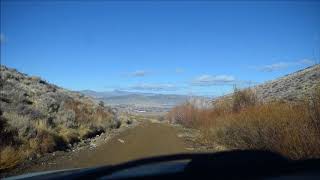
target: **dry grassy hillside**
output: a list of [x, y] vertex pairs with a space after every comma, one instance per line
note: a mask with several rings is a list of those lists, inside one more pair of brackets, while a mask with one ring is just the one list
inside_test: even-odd
[[236, 149], [254, 149], [267, 150], [279, 153], [293, 159], [320, 158], [320, 68], [319, 64], [314, 66], [256, 87], [252, 89], [248, 88], [243, 90], [236, 89], [232, 95], [219, 98], [214, 102], [214, 107], [207, 109], [201, 109], [190, 103], [185, 104], [174, 108], [167, 114], [167, 119], [174, 123], [179, 123], [187, 127], [199, 129], [202, 133], [199, 142], [216, 151], [218, 146], [225, 150]]
[[253, 88], [256, 92], [257, 97], [261, 100], [265, 101], [270, 100], [279, 100], [279, 99], [292, 101], [297, 100], [301, 100], [305, 97], [311, 95], [312, 89], [315, 89], [318, 84], [320, 84], [320, 65], [315, 65], [299, 71], [298, 71], [288, 75], [282, 77], [262, 84]]
[[[259, 101], [269, 102], [272, 101], [280, 101], [278, 100], [287, 101], [303, 101], [305, 97], [309, 97], [312, 95], [312, 91], [320, 84], [320, 65], [318, 64], [298, 71], [284, 76], [274, 80], [268, 81], [259, 85], [247, 89], [253, 90]], [[216, 98], [212, 101], [213, 105], [218, 104], [222, 101], [232, 101], [232, 94], [227, 94], [227, 95]]]
[[0, 170], [14, 166], [23, 159], [41, 155], [41, 154], [67, 148], [71, 144], [81, 140], [82, 139], [91, 137], [103, 132], [111, 128], [116, 128], [120, 125], [113, 110], [100, 104], [99, 105], [91, 99], [80, 94], [69, 91], [47, 82], [38, 77], [30, 76], [1, 65], [0, 94], [0, 103], [1, 107], [0, 116]]

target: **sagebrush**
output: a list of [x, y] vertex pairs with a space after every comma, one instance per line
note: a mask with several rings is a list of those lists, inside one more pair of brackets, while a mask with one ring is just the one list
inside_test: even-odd
[[253, 90], [248, 89], [244, 90], [240, 90], [236, 89], [232, 96], [231, 100], [227, 99], [217, 101], [212, 109], [199, 109], [188, 103], [177, 107], [167, 114], [168, 121], [179, 123], [189, 127], [200, 129], [202, 134], [199, 140], [209, 146], [213, 146], [217, 144], [222, 145], [228, 149], [254, 149], [267, 150], [279, 153], [293, 159], [303, 159], [320, 157], [320, 88], [316, 88], [310, 97], [306, 97], [304, 101], [295, 102], [285, 101], [259, 102]]

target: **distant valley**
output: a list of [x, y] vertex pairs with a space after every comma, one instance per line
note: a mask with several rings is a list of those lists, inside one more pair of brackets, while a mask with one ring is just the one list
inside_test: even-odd
[[169, 111], [172, 107], [179, 105], [188, 101], [197, 101], [198, 104], [206, 104], [210, 98], [198, 96], [179, 95], [171, 94], [162, 94], [148, 93], [132, 92], [116, 90], [112, 91], [100, 92], [89, 90], [79, 91], [83, 94], [91, 97], [98, 101], [103, 101], [107, 105], [118, 108], [124, 111], [140, 113], [158, 113], [165, 112]]

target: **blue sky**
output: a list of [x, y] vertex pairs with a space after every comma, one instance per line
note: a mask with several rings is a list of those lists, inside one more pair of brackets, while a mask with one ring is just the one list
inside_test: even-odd
[[270, 80], [311, 65], [320, 55], [320, 3], [316, 1], [248, 2], [232, 2], [186, 1], [162, 2], [96, 1], [92, 2], [76, 1], [67, 2], [57, 1], [32, 1], [28, 2], [3, 0], [1, 4], [1, 64], [14, 68], [31, 75], [40, 76], [50, 82], [69, 89], [76, 90], [88, 89], [102, 91], [117, 89], [136, 91], [177, 94], [220, 95], [230, 92], [234, 84], [245, 86]]

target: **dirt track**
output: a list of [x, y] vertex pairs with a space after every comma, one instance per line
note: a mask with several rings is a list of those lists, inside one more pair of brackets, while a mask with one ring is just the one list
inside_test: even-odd
[[118, 163], [130, 160], [146, 157], [167, 154], [177, 153], [181, 152], [185, 152], [186, 150], [183, 140], [177, 136], [177, 130], [169, 125], [165, 124], [155, 123], [146, 123], [136, 127], [123, 132], [117, 136], [111, 139], [109, 142], [97, 147], [94, 151], [83, 151], [77, 154], [77, 157], [71, 161], [67, 163], [69, 167], [83, 167], [101, 165]]
[[187, 146], [184, 138], [180, 135], [184, 133], [180, 129], [164, 123], [154, 123], [148, 121], [141, 123], [135, 127], [125, 130], [94, 148], [89, 148], [87, 147], [81, 150], [72, 152], [62, 152], [58, 153], [54, 156], [50, 155], [44, 157], [39, 161], [30, 165], [18, 169], [12, 174], [21, 174], [29, 172], [33, 172], [47, 170], [65, 169], [97, 166], [115, 164], [127, 161], [146, 157], [169, 154], [186, 152], [190, 152], [190, 150]]

